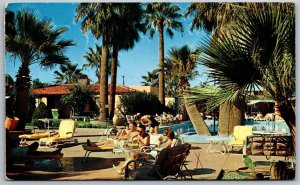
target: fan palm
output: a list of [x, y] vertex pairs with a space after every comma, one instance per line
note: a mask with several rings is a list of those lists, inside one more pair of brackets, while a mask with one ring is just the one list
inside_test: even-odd
[[[96, 75], [98, 79], [98, 82], [100, 82], [100, 65], [99, 61], [101, 61], [101, 56], [102, 46], [99, 46], [97, 43], [95, 51], [93, 48], [89, 47], [89, 52], [82, 57], [86, 59], [88, 63], [87, 64], [83, 64], [82, 68], [84, 69], [89, 68], [96, 68]], [[110, 71], [108, 69], [112, 68], [111, 67], [111, 56], [112, 54], [110, 49], [108, 55], [108, 57], [107, 74], [109, 76], [111, 75]]]
[[[185, 12], [185, 16], [191, 16], [193, 19], [191, 23], [191, 30], [203, 28], [205, 30], [212, 33], [212, 36], [217, 38], [223, 33], [229, 32], [237, 19], [238, 19], [237, 15], [241, 14], [244, 8], [254, 8], [259, 10], [263, 5], [259, 3], [219, 3], [213, 2], [211, 3], [191, 3]], [[233, 126], [240, 125], [244, 122], [245, 102], [244, 98], [240, 98], [237, 102], [225, 102], [221, 105], [219, 110], [220, 114], [219, 119], [219, 134], [227, 134], [233, 132]], [[239, 6], [241, 8], [235, 8]], [[221, 81], [217, 83], [222, 83]]]
[[147, 72], [147, 75], [143, 76], [142, 77], [144, 81], [143, 80], [142, 85], [146, 86], [150, 86], [157, 87], [158, 85], [158, 71], [156, 70], [151, 71], [153, 72]]
[[159, 99], [164, 106], [165, 102], [165, 98], [164, 85], [165, 81], [164, 76], [164, 29], [166, 26], [166, 31], [168, 35], [172, 38], [173, 37], [173, 33], [172, 29], [177, 30], [183, 32], [182, 23], [177, 20], [182, 17], [181, 16], [180, 12], [179, 14], [180, 8], [180, 7], [176, 5], [171, 5], [171, 3], [148, 3], [146, 6], [145, 11], [146, 29], [150, 30], [150, 37], [153, 37], [155, 32], [158, 31], [159, 39], [159, 95]]
[[[178, 92], [179, 96], [181, 96], [189, 89], [190, 85], [188, 79], [192, 79], [197, 73], [195, 69], [197, 65], [198, 57], [197, 53], [193, 52], [188, 46], [189, 45], [183, 45], [183, 46], [179, 48], [173, 47], [169, 50], [168, 56], [166, 59], [167, 62], [169, 67], [168, 72], [169, 75], [172, 75], [177, 77], [178, 88]], [[183, 120], [187, 119], [186, 118], [185, 109], [185, 104], [183, 98], [180, 102], [180, 111], [183, 115]]]
[[91, 31], [96, 39], [102, 37], [102, 47], [100, 67], [100, 108], [100, 115], [99, 120], [105, 122], [107, 118], [107, 110], [105, 107], [108, 103], [108, 83], [107, 70], [108, 60], [109, 40], [110, 42], [109, 35], [111, 31], [112, 33], [114, 26], [112, 25], [113, 21], [113, 3], [80, 3], [76, 8], [75, 22], [81, 21], [81, 29], [85, 32]]
[[199, 49], [202, 54], [201, 62], [209, 68], [208, 72], [216, 81], [221, 82], [220, 87], [225, 91], [219, 93], [211, 102], [215, 105], [219, 105], [225, 101], [233, 101], [241, 97], [250, 97], [251, 91], [260, 87], [264, 89], [277, 103], [282, 117], [288, 125], [295, 140], [296, 131], [295, 126], [295, 112], [290, 100], [293, 96], [295, 92], [295, 19], [294, 4], [290, 3], [264, 3], [260, 5], [260, 9], [252, 9], [239, 7], [243, 13], [239, 15], [231, 33], [222, 35], [217, 39], [213, 38], [209, 41], [200, 44]]
[[183, 45], [183, 46], [179, 48], [173, 47], [169, 50], [168, 56], [166, 59], [167, 63], [170, 64], [168, 69], [171, 69], [178, 78], [178, 86], [179, 84], [178, 91], [181, 96], [189, 87], [189, 83], [188, 80], [193, 78], [198, 74], [195, 70], [197, 65], [198, 59], [198, 54], [192, 51], [191, 50], [188, 46], [189, 45]]
[[16, 114], [20, 119], [20, 124], [18, 124], [18, 129], [25, 129], [25, 121], [29, 121], [29, 100], [30, 78], [30, 71], [29, 66], [37, 63], [44, 68], [51, 68], [58, 64], [63, 64], [68, 62], [68, 58], [64, 55], [65, 50], [70, 46], [75, 44], [70, 40], [58, 39], [63, 33], [67, 31], [66, 27], [55, 28], [50, 19], [39, 20], [39, 18], [35, 13], [30, 10], [22, 10], [24, 9], [18, 11], [14, 17], [7, 20], [10, 28], [5, 34], [6, 49], [14, 59], [19, 58], [21, 65], [16, 76]]
[[191, 24], [191, 32], [195, 29], [199, 29], [201, 28], [208, 32], [212, 32], [216, 35], [217, 35], [230, 27], [232, 23], [236, 18], [236, 12], [235, 14], [232, 6], [230, 6], [234, 3], [226, 3], [210, 2], [202, 3], [196, 2], [198, 3], [190, 3], [189, 7], [186, 9], [185, 13], [185, 17], [189, 16], [193, 18]]
[[70, 84], [77, 83], [78, 81], [78, 79], [82, 74], [80, 69], [77, 69], [78, 64], [75, 64], [68, 63], [60, 65], [60, 72], [56, 70], [54, 73], [56, 81], [55, 83], [60, 84]]

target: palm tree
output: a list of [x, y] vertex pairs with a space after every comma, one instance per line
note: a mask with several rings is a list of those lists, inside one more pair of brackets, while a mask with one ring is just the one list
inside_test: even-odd
[[99, 116], [100, 121], [105, 122], [107, 118], [107, 111], [106, 106], [108, 103], [108, 85], [107, 68], [108, 60], [109, 42], [110, 40], [109, 35], [113, 30], [113, 12], [113, 3], [80, 3], [76, 8], [75, 23], [82, 19], [81, 25], [81, 29], [85, 32], [91, 31], [91, 32], [97, 40], [102, 36], [102, 47], [100, 69], [100, 103], [99, 101], [100, 107], [100, 118]]
[[[166, 60], [169, 65], [168, 66], [170, 67], [169, 74], [171, 74], [175, 76], [177, 76], [178, 89], [178, 95], [182, 97], [188, 89], [189, 89], [190, 85], [188, 80], [194, 78], [197, 74], [196, 70], [195, 69], [197, 65], [198, 57], [197, 53], [196, 53], [189, 48], [188, 45], [183, 45], [183, 46], [179, 48], [173, 47], [169, 50], [168, 56]], [[183, 120], [186, 120], [186, 116], [185, 105], [183, 98], [180, 101], [180, 111], [183, 115]]]
[[[212, 33], [216, 36], [220, 33], [224, 32], [226, 30], [230, 29], [232, 23], [236, 18], [236, 13], [232, 12], [234, 11], [232, 6], [230, 6], [234, 3], [228, 3], [208, 2], [202, 3], [196, 2], [198, 3], [190, 3], [189, 7], [186, 10], [184, 15], [187, 17], [189, 16], [193, 18], [191, 24], [191, 32], [195, 29], [201, 29], [201, 28], [210, 33]], [[239, 3], [241, 5], [245, 3]]]
[[157, 87], [158, 85], [158, 70], [154, 70], [151, 72], [147, 72], [147, 75], [143, 76], [142, 77], [144, 81], [143, 80], [142, 85], [146, 86], [150, 86]]
[[252, 91], [256, 88], [262, 87], [264, 91], [268, 93], [278, 105], [282, 117], [290, 128], [295, 143], [296, 128], [295, 117], [295, 112], [291, 100], [295, 93], [295, 16], [294, 5], [291, 3], [261, 3], [259, 9], [253, 9], [238, 7], [243, 13], [238, 15], [238, 19], [233, 27], [231, 34], [220, 35], [218, 39], [213, 38], [202, 43], [199, 47], [201, 54], [201, 62], [209, 68], [208, 74], [213, 76], [216, 81], [220, 82], [220, 86], [223, 90], [211, 101], [215, 105], [219, 105], [225, 101], [233, 102], [242, 96], [249, 99]]
[[60, 65], [60, 72], [56, 70], [54, 73], [56, 81], [55, 83], [58, 84], [70, 84], [77, 83], [78, 81], [78, 79], [82, 74], [80, 69], [77, 69], [78, 64], [72, 64], [68, 62], [68, 63]]
[[159, 93], [159, 98], [160, 102], [164, 105], [165, 103], [164, 80], [164, 29], [166, 26], [166, 31], [168, 35], [172, 38], [173, 37], [173, 33], [172, 29], [177, 30], [183, 32], [182, 23], [177, 20], [182, 17], [181, 16], [180, 12], [179, 14], [180, 8], [181, 7], [174, 5], [172, 7], [171, 3], [148, 3], [146, 6], [145, 11], [146, 29], [150, 30], [150, 35], [151, 39], [153, 37], [155, 32], [158, 31], [159, 37]]
[[98, 79], [98, 82], [100, 82], [100, 65], [99, 61], [101, 61], [101, 55], [102, 47], [97, 44], [96, 45], [96, 50], [92, 49], [94, 48], [89, 47], [89, 52], [88, 52], [82, 57], [85, 58], [88, 63], [87, 64], [83, 64], [82, 68], [84, 69], [89, 68], [96, 68], [95, 73]]
[[198, 61], [198, 54], [190, 49], [188, 45], [183, 46], [179, 48], [173, 47], [169, 50], [168, 56], [166, 59], [167, 63], [171, 64], [170, 68], [174, 70], [176, 76], [178, 76], [178, 91], [180, 95], [184, 95], [182, 94], [189, 88], [189, 84], [188, 80], [192, 80], [197, 74], [197, 71], [195, 71]]
[[[234, 25], [234, 21], [238, 18], [239, 10], [233, 7], [239, 6], [243, 6], [249, 8], [256, 7], [257, 3], [222, 3], [212, 2], [210, 3], [191, 3], [187, 9], [185, 13], [185, 17], [189, 16], [193, 18], [191, 24], [191, 30], [203, 28], [206, 32], [212, 33], [213, 37], [218, 38], [220, 34], [230, 31], [232, 26]], [[225, 135], [228, 133], [232, 133], [235, 125], [240, 125], [244, 122], [244, 118], [245, 104], [245, 99], [240, 99], [239, 102], [230, 103], [225, 101], [224, 104], [220, 106], [219, 111], [220, 112], [219, 119], [219, 135]]]
[[69, 60], [64, 54], [68, 46], [72, 46], [75, 44], [70, 40], [58, 39], [63, 33], [67, 31], [66, 27], [55, 28], [50, 19], [39, 20], [38, 16], [33, 12], [29, 10], [19, 10], [13, 18], [9, 19], [8, 25], [11, 25], [11, 29], [7, 30], [5, 38], [7, 52], [9, 52], [13, 59], [20, 58], [21, 65], [16, 76], [16, 114], [20, 119], [20, 124], [18, 124], [18, 129], [25, 129], [25, 123], [30, 120], [29, 109], [30, 70], [29, 65], [38, 63], [41, 67], [50, 68], [57, 64], [64, 64]]
[[114, 28], [110, 35], [112, 45], [113, 49], [112, 55], [111, 76], [110, 93], [109, 112], [110, 110], [109, 116], [111, 120], [114, 116], [115, 104], [116, 84], [117, 76], [118, 54], [120, 50], [127, 50], [133, 48], [134, 44], [139, 40], [139, 32], [144, 32], [144, 26], [141, 22], [143, 15], [143, 11], [141, 7], [140, 3], [115, 3], [114, 8], [115, 16], [112, 21], [113, 21]]
[[[102, 46], [96, 44], [96, 49], [94, 50], [93, 48], [89, 47], [89, 52], [82, 57], [86, 59], [88, 63], [87, 64], [83, 64], [82, 68], [84, 69], [89, 68], [96, 68], [96, 75], [98, 78], [98, 82], [100, 82], [100, 65], [99, 61], [101, 61], [101, 58]], [[107, 74], [108, 72], [107, 76], [110, 76], [111, 74], [109, 69], [111, 68], [111, 59], [112, 53], [110, 49], [109, 50], [108, 57]]]

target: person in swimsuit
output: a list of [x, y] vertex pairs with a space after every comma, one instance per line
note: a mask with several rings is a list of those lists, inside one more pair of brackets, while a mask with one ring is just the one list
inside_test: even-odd
[[123, 134], [120, 133], [114, 140], [108, 140], [104, 142], [100, 142], [96, 143], [97, 142], [91, 142], [88, 138], [87, 140], [87, 144], [88, 146], [97, 147], [114, 147], [121, 141], [127, 140], [127, 141], [133, 138], [138, 135], [137, 128], [137, 124], [135, 122], [131, 122], [130, 124], [129, 122], [129, 128], [128, 126], [129, 132], [128, 130], [124, 131], [123, 130]]
[[145, 115], [140, 118], [142, 119], [140, 119], [142, 124], [146, 126], [150, 126], [149, 132], [150, 134], [153, 133], [158, 134], [159, 132], [159, 122], [155, 120], [156, 119], [152, 116], [148, 115]]
[[[144, 146], [149, 146], [150, 144], [150, 136], [146, 131], [145, 132], [146, 128], [144, 125], [140, 124], [137, 129], [139, 134], [134, 138], [133, 139], [138, 145], [139, 148], [142, 148]], [[141, 152], [132, 152], [132, 153], [128, 160], [127, 160], [122, 164], [121, 164], [118, 166], [113, 165], [113, 167], [117, 172], [119, 174], [123, 174], [124, 170], [126, 166], [129, 161], [134, 160], [140, 157], [144, 156], [145, 153]]]

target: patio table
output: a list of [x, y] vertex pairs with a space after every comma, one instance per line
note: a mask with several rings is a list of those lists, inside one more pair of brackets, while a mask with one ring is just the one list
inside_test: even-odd
[[[50, 122], [52, 122], [56, 121], [56, 120], [60, 122], [62, 119], [52, 119], [44, 118], [42, 119], [38, 119], [38, 121], [42, 121], [44, 123], [45, 131], [48, 130], [50, 130]], [[34, 128], [34, 132], [35, 134], [35, 130]]]
[[[210, 141], [210, 144], [207, 150], [208, 153], [220, 153], [224, 155], [226, 153], [228, 153], [228, 149], [225, 143], [225, 140], [227, 139], [223, 138], [207, 138], [208, 141]], [[223, 147], [223, 151], [215, 149], [211, 149], [213, 148], [213, 145], [222, 145]]]

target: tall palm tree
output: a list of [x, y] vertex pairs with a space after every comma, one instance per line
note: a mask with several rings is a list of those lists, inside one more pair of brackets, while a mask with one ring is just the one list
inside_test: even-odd
[[[94, 50], [93, 48], [89, 47], [89, 52], [82, 57], [86, 59], [88, 63], [87, 64], [83, 64], [82, 68], [84, 69], [89, 68], [96, 68], [96, 70], [95, 72], [98, 79], [98, 82], [100, 82], [100, 65], [99, 61], [101, 61], [102, 48], [103, 47], [97, 44], [96, 45], [96, 49]], [[109, 69], [111, 68], [111, 59], [112, 53], [110, 49], [109, 48], [108, 59], [107, 72], [107, 76], [110, 76], [111, 74]]]
[[69, 61], [68, 63], [60, 65], [60, 72], [56, 70], [54, 73], [56, 81], [55, 83], [58, 84], [71, 84], [76, 83], [78, 82], [78, 78], [82, 75], [81, 69], [77, 69], [78, 64], [71, 64]]
[[144, 26], [141, 22], [143, 15], [143, 11], [140, 3], [115, 3], [114, 6], [115, 17], [112, 19], [114, 27], [113, 31], [110, 34], [111, 42], [113, 49], [112, 55], [111, 76], [110, 93], [109, 112], [109, 116], [111, 120], [114, 116], [115, 104], [116, 84], [117, 76], [118, 54], [120, 50], [127, 50], [133, 48], [134, 44], [139, 40], [139, 32], [145, 32]]
[[[182, 46], [181, 48], [173, 47], [169, 50], [168, 56], [166, 60], [170, 67], [169, 74], [173, 74], [173, 75], [177, 76], [178, 89], [178, 93], [181, 98], [189, 88], [190, 86], [188, 79], [192, 79], [196, 76], [197, 72], [195, 71], [197, 64], [198, 58], [198, 54], [190, 49], [187, 44]], [[180, 98], [180, 111], [183, 115], [183, 120], [186, 120], [186, 115], [184, 99]]]
[[57, 64], [65, 64], [69, 59], [63, 54], [69, 46], [73, 46], [75, 44], [70, 40], [59, 39], [61, 35], [68, 30], [66, 27], [55, 28], [50, 19], [46, 19], [40, 20], [38, 16], [31, 10], [19, 10], [13, 18], [9, 19], [8, 25], [12, 26], [10, 30], [7, 30], [5, 38], [6, 45], [6, 49], [14, 59], [19, 58], [21, 65], [16, 76], [16, 114], [20, 119], [20, 124], [18, 124], [18, 129], [25, 129], [25, 123], [30, 120], [29, 109], [30, 70], [29, 66], [37, 63], [44, 68], [51, 68]]
[[151, 39], [153, 37], [155, 32], [158, 31], [159, 39], [159, 66], [158, 64], [159, 70], [159, 99], [160, 101], [164, 106], [165, 102], [165, 95], [164, 88], [165, 84], [164, 77], [164, 29], [166, 26], [166, 31], [168, 35], [172, 38], [173, 37], [173, 33], [172, 29], [177, 30], [183, 32], [182, 23], [177, 20], [181, 18], [182, 15], [178, 12], [180, 11], [180, 7], [176, 5], [172, 5], [171, 3], [148, 3], [146, 6], [145, 11], [146, 29], [150, 30], [150, 35]]
[[108, 112], [107, 111], [106, 106], [108, 103], [108, 83], [107, 70], [108, 58], [109, 42], [110, 40], [109, 35], [113, 30], [112, 22], [113, 14], [113, 3], [80, 3], [76, 8], [76, 14], [74, 19], [76, 23], [81, 19], [81, 29], [85, 32], [91, 31], [91, 32], [97, 40], [102, 36], [102, 47], [100, 69], [100, 99], [99, 103], [100, 107], [100, 118], [99, 116], [100, 121], [104, 122], [106, 121]]
[[291, 100], [295, 93], [295, 8], [293, 3], [261, 3], [259, 9], [238, 7], [243, 13], [239, 15], [235, 25], [232, 30], [231, 34], [222, 35], [217, 39], [208, 40], [204, 43], [200, 44], [199, 48], [201, 51], [201, 62], [210, 69], [208, 74], [213, 76], [216, 81], [223, 82], [219, 84], [223, 90], [212, 100], [213, 104], [218, 105], [225, 101], [233, 101], [241, 95], [247, 98], [251, 98], [251, 92], [257, 87], [262, 87], [277, 103], [282, 117], [290, 128], [294, 141], [296, 133], [295, 112]]
[[229, 29], [232, 23], [236, 18], [236, 14], [233, 11], [232, 3], [207, 2], [203, 3], [198, 2], [196, 3], [190, 3], [189, 7], [186, 10], [184, 15], [187, 17], [189, 16], [192, 17], [191, 26], [191, 32], [195, 29], [203, 29], [208, 32], [211, 33], [216, 36], [220, 33], [224, 32], [224, 31]]

